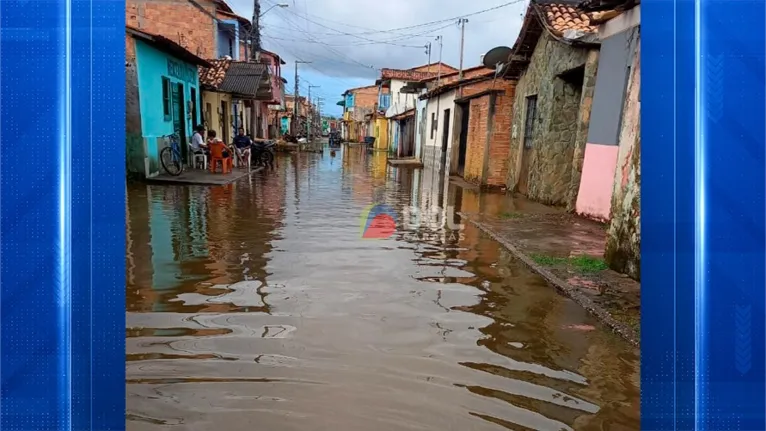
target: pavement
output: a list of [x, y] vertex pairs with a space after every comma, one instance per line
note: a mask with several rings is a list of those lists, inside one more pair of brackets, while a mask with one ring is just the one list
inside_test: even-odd
[[613, 330], [635, 345], [639, 346], [640, 330], [640, 282], [610, 269], [602, 269], [606, 238], [606, 225], [582, 218], [559, 209], [527, 201], [523, 197], [498, 194], [493, 207], [477, 211], [464, 210], [458, 214], [499, 242], [519, 259], [555, 287], [578, 303]]
[[163, 174], [147, 179], [148, 182], [155, 183], [199, 185], [224, 185], [229, 184], [237, 180], [248, 176], [263, 169], [262, 167], [255, 167], [250, 170], [234, 168], [232, 172], [225, 174], [220, 173], [220, 169], [217, 173], [212, 173], [207, 170], [197, 169], [186, 170], [178, 176], [172, 176], [167, 174]]

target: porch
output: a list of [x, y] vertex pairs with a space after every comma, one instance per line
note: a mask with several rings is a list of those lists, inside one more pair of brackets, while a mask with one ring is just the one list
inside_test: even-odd
[[147, 181], [153, 183], [175, 184], [196, 185], [225, 185], [249, 176], [263, 169], [263, 167], [257, 167], [250, 170], [235, 168], [229, 174], [212, 173], [208, 170], [199, 169], [185, 170], [180, 176], [173, 176], [163, 173], [157, 176], [151, 178], [147, 178]]

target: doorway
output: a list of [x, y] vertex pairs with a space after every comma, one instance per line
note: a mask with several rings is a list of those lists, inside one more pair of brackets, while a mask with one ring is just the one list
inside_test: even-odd
[[178, 83], [172, 86], [172, 92], [173, 122], [173, 132], [178, 135], [180, 146], [182, 160], [187, 160], [187, 151], [186, 120], [184, 101], [184, 87], [182, 83]]
[[229, 123], [230, 125], [229, 116], [229, 104], [225, 101], [221, 101], [221, 113], [220, 120], [221, 138], [224, 143], [229, 143]]
[[194, 88], [190, 88], [191, 100], [191, 108], [192, 122], [192, 126], [195, 127], [200, 124], [197, 100], [197, 90]]
[[449, 141], [450, 119], [451, 109], [445, 109], [443, 116], [442, 141], [441, 151], [442, 149], [441, 158], [441, 167], [444, 168], [446, 167], [446, 162], [449, 145]]
[[469, 122], [469, 118], [470, 112], [469, 105], [467, 103], [459, 105], [462, 112], [461, 119], [459, 142], [457, 166], [457, 175], [463, 178], [464, 173], [467, 149], [467, 141]]
[[531, 95], [526, 98], [526, 105], [523, 141], [523, 147], [521, 157], [521, 167], [519, 173], [518, 187], [519, 194], [528, 195], [528, 186], [529, 166], [534, 139], [536, 130], [535, 125], [536, 119], [537, 95]]

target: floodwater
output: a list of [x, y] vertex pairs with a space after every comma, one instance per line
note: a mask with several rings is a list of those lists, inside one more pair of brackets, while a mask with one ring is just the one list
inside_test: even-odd
[[474, 430], [639, 430], [639, 359], [637, 350], [605, 329], [574, 302], [562, 296], [514, 259], [498, 244], [467, 223], [458, 233], [442, 229], [401, 225], [388, 239], [361, 239], [361, 217], [367, 206], [384, 203], [401, 212], [405, 207], [455, 206], [457, 211], [477, 211], [500, 199], [439, 182], [431, 171], [386, 167], [385, 156], [345, 147], [334, 155], [305, 153], [280, 156], [274, 172], [261, 172], [229, 186], [206, 187], [130, 185], [128, 190], [127, 311], [127, 430], [313, 431]]

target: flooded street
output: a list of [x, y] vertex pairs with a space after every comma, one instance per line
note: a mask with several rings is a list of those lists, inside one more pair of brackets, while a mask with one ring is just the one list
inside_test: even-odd
[[439, 430], [639, 430], [639, 351], [600, 325], [577, 304], [564, 297], [508, 254], [499, 244], [467, 223], [459, 236], [442, 231], [412, 232], [401, 227], [388, 239], [361, 239], [360, 223], [367, 207], [384, 203], [395, 208], [455, 205], [456, 210], [486, 210], [503, 199], [440, 183], [432, 173], [418, 169], [386, 167], [385, 155], [345, 146], [334, 155], [305, 153], [280, 156], [274, 172], [261, 172], [227, 186], [158, 186], [132, 183], [128, 188], [127, 219], [127, 430], [274, 431], [311, 430], [346, 431]]

